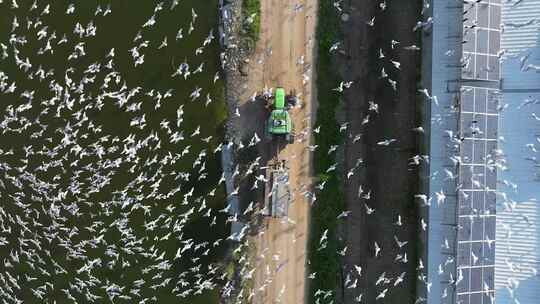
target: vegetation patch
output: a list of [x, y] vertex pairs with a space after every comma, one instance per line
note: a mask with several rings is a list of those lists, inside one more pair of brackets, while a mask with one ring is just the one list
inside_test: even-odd
[[[329, 50], [333, 43], [341, 36], [338, 17], [334, 9], [331, 1], [320, 1], [317, 31], [318, 46], [317, 81], [318, 106], [315, 127], [320, 127], [320, 132], [315, 135], [315, 144], [319, 146], [314, 153], [314, 168], [319, 184], [325, 183], [324, 189], [317, 193], [317, 198], [311, 210], [310, 237], [308, 247], [309, 263], [308, 268], [310, 274], [315, 273], [309, 280], [309, 298], [308, 303], [323, 303], [316, 300], [318, 298], [322, 300], [322, 296], [315, 297], [315, 291], [320, 290], [327, 292], [335, 292], [339, 280], [341, 264], [340, 257], [337, 252], [340, 248], [340, 242], [337, 237], [338, 222], [337, 217], [342, 211], [344, 207], [344, 199], [342, 195], [342, 182], [336, 170], [329, 173], [325, 172], [335, 161], [335, 152], [329, 155], [328, 151], [332, 145], [339, 145], [342, 141], [339, 130], [339, 126], [335, 116], [336, 110], [339, 104], [339, 98], [332, 89], [332, 85], [339, 82], [339, 76]], [[320, 239], [327, 229], [327, 241], [322, 245]], [[333, 297], [328, 297], [324, 301], [329, 303]]]
[[254, 43], [259, 40], [260, 32], [261, 5], [260, 0], [243, 0], [242, 9], [242, 14], [244, 18], [243, 23], [243, 28], [245, 32], [247, 37]]

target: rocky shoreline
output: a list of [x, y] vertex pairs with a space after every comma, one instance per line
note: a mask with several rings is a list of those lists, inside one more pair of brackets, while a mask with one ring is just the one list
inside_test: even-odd
[[[220, 4], [221, 17], [220, 20], [220, 40], [222, 51], [221, 56], [225, 85], [225, 98], [229, 114], [229, 117], [233, 117], [234, 113], [238, 106], [238, 102], [246, 88], [245, 84], [248, 77], [248, 69], [249, 57], [253, 54], [254, 50], [249, 47], [249, 39], [242, 34], [242, 24], [243, 20], [242, 11], [242, 0], [222, 0]], [[228, 119], [226, 131], [226, 138], [239, 145], [241, 139], [238, 130], [239, 126], [235, 125], [231, 119]]]
[[[222, 159], [222, 168], [227, 180], [227, 203], [230, 207], [229, 212], [230, 216], [237, 217], [240, 212], [240, 194], [234, 196], [230, 195], [236, 184], [233, 173], [238, 166], [242, 166], [242, 160], [238, 159], [238, 151], [242, 145], [242, 139], [241, 125], [239, 119], [234, 119], [235, 113], [239, 106], [239, 102], [247, 89], [248, 71], [249, 58], [255, 50], [249, 48], [249, 43], [242, 33], [243, 18], [242, 13], [242, 0], [220, 0], [220, 9], [219, 33], [220, 37], [222, 70], [225, 86], [225, 101], [227, 106], [228, 116], [225, 129], [225, 138], [227, 142], [234, 143], [228, 148], [224, 149]], [[242, 289], [246, 284], [241, 275], [245, 266], [239, 260], [235, 253], [244, 244], [239, 242], [239, 236], [246, 224], [239, 218], [231, 227], [231, 234], [230, 238], [232, 241], [227, 259], [228, 281], [221, 291], [221, 303], [237, 303]]]

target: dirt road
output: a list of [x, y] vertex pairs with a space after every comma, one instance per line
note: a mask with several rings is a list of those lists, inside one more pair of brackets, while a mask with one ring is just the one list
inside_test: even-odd
[[[244, 87], [245, 91], [239, 107], [242, 120], [240, 127], [244, 130], [259, 130], [264, 123], [262, 116], [254, 109], [261, 106], [247, 100], [255, 93], [267, 88], [283, 87], [288, 91], [294, 89], [302, 101], [300, 106], [291, 112], [297, 134], [310, 127], [314, 104], [312, 98], [312, 73], [314, 37], [317, 5], [315, 0], [290, 1], [286, 0], [261, 0], [261, 36], [257, 44], [255, 53], [250, 59], [247, 81]], [[301, 194], [301, 189], [311, 184], [310, 153], [306, 146], [312, 143], [309, 137], [302, 141], [297, 140], [280, 151], [278, 159], [287, 161], [290, 185], [293, 195], [287, 218], [283, 219], [265, 218], [261, 232], [253, 239], [257, 248], [257, 263], [254, 286], [255, 295], [251, 303], [303, 303], [305, 290], [306, 254], [309, 207], [307, 199]], [[265, 145], [259, 145], [263, 150]]]
[[[345, 120], [350, 122], [348, 132], [351, 136], [345, 146], [345, 172], [356, 166], [358, 158], [362, 158], [365, 164], [349, 179], [344, 177], [347, 209], [352, 212], [345, 225], [347, 244], [349, 248], [344, 267], [344, 276], [350, 274], [353, 279], [359, 278], [357, 288], [345, 288], [342, 294], [344, 303], [356, 303], [355, 298], [361, 295], [364, 303], [376, 303], [376, 297], [386, 288], [390, 288], [384, 300], [389, 303], [414, 303], [414, 296], [416, 280], [415, 269], [417, 264], [416, 249], [418, 219], [413, 197], [417, 190], [418, 172], [416, 167], [409, 165], [410, 158], [417, 154], [416, 143], [420, 135], [411, 130], [417, 126], [416, 68], [419, 64], [417, 53], [403, 48], [417, 43], [417, 34], [412, 31], [419, 14], [418, 1], [392, 1], [384, 11], [376, 1], [349, 0], [344, 9], [350, 13], [350, 19], [344, 26], [346, 58], [342, 61], [344, 79], [356, 82], [344, 95], [345, 107]], [[396, 278], [404, 272], [403, 282], [397, 287], [392, 286]], [[384, 273], [391, 283], [374, 283]], [[388, 146], [377, 144], [386, 139], [397, 139], [394, 143]], [[401, 248], [397, 246], [394, 236], [409, 243]], [[370, 100], [378, 105], [378, 112], [368, 110]], [[362, 267], [362, 277], [355, 275], [355, 265]], [[379, 256], [375, 257], [375, 242], [382, 248]], [[389, 60], [400, 62], [401, 66], [398, 71]], [[351, 139], [360, 132], [363, 136], [356, 143]], [[373, 214], [367, 215], [365, 205], [375, 210]], [[398, 82], [394, 91], [388, 79]], [[364, 197], [358, 197], [360, 185], [364, 191]], [[373, 27], [365, 24], [375, 16]], [[369, 122], [365, 126], [362, 121], [369, 114]], [[380, 77], [383, 67], [389, 76]], [[391, 43], [392, 39], [400, 43], [393, 48]], [[395, 225], [400, 214], [402, 225]], [[370, 199], [365, 196], [369, 191]]]

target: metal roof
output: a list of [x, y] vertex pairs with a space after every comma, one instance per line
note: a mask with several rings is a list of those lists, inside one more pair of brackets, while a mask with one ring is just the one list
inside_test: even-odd
[[521, 303], [538, 303], [540, 298], [540, 278], [536, 272], [540, 272], [540, 204], [536, 199], [540, 199], [540, 184], [538, 163], [533, 157], [540, 158], [539, 154], [526, 145], [534, 143], [536, 147], [540, 147], [536, 137], [540, 136], [540, 122], [531, 113], [540, 114], [540, 74], [528, 65], [540, 66], [540, 24], [537, 19], [540, 14], [540, 0], [527, 0], [514, 6], [515, 1], [504, 3], [502, 21], [504, 28], [501, 44], [505, 51], [502, 69], [503, 110], [500, 116], [500, 135], [504, 137], [500, 144], [505, 156], [507, 170], [499, 170], [499, 184], [498, 191], [502, 194], [497, 197], [497, 238], [495, 283], [497, 304], [517, 303], [512, 299], [513, 295]]
[[530, 92], [539, 89], [540, 74], [536, 73], [535, 69], [528, 68], [529, 64], [535, 65], [539, 65], [540, 55], [540, 51], [538, 47], [540, 36], [540, 23], [538, 19], [540, 15], [540, 0], [530, 0], [528, 1], [522, 1], [519, 5], [515, 6], [508, 4], [503, 7], [503, 17], [502, 21], [504, 30], [502, 38], [501, 45], [505, 52], [503, 59], [504, 67], [502, 73], [502, 83], [504, 91], [523, 92]]
[[501, 1], [471, 1], [463, 5], [463, 64], [459, 103], [459, 154], [461, 160], [459, 166], [457, 264], [458, 277], [456, 289], [457, 303], [475, 304], [490, 303], [495, 299], [494, 285], [495, 275], [496, 204], [497, 172], [493, 159], [497, 150], [498, 124], [499, 115], [497, 109], [499, 97], [498, 91], [500, 75], [499, 65]]
[[[456, 212], [457, 200], [456, 191], [457, 181], [453, 179], [444, 179], [444, 170], [457, 171], [450, 158], [456, 151], [445, 132], [447, 129], [457, 133], [459, 117], [454, 109], [456, 100], [459, 93], [458, 83], [461, 76], [460, 59], [461, 55], [462, 17], [463, 11], [460, 2], [450, 3], [446, 0], [433, 0], [427, 13], [433, 17], [433, 25], [431, 33], [423, 37], [422, 48], [423, 67], [422, 76], [423, 86], [429, 90], [432, 96], [437, 96], [438, 104], [432, 101], [426, 100], [422, 103], [426, 129], [427, 139], [425, 150], [429, 150], [430, 159], [429, 166], [422, 175], [426, 177], [422, 184], [422, 192], [434, 198], [436, 192], [443, 190], [446, 194], [447, 198], [445, 203], [439, 206], [434, 202], [430, 208], [421, 208], [421, 216], [427, 218], [429, 223], [427, 233], [422, 236], [422, 244], [421, 257], [426, 268], [424, 273], [418, 274], [427, 276], [426, 280], [431, 287], [428, 293], [425, 282], [418, 280], [418, 297], [427, 299], [427, 304], [455, 304], [455, 296], [454, 285], [450, 283], [456, 276], [455, 260], [456, 256]], [[439, 264], [442, 268], [442, 273], [439, 273]]]
[[535, 136], [540, 135], [540, 123], [531, 116], [531, 110], [540, 114], [540, 104], [532, 104], [519, 108], [525, 99], [530, 97], [540, 100], [540, 93], [504, 93], [504, 102], [511, 105], [501, 113], [500, 134], [506, 139], [499, 144], [505, 155], [507, 170], [499, 171], [499, 183], [498, 192], [506, 194], [497, 196], [497, 226], [496, 269], [495, 283], [497, 304], [516, 303], [512, 300], [510, 291], [507, 287], [519, 282], [519, 286], [514, 293], [520, 303], [538, 303], [540, 298], [540, 277], [533, 272], [540, 271], [540, 202], [534, 199], [540, 198], [540, 182], [537, 175], [540, 169], [535, 166], [535, 161], [526, 159], [539, 154], [531, 151], [526, 145], [536, 141]]

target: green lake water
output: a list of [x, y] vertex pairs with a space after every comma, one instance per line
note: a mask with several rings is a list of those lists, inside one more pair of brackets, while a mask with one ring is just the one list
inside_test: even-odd
[[[202, 255], [205, 249], [189, 250], [179, 259], [173, 259], [178, 248], [188, 239], [212, 244], [215, 240], [228, 237], [228, 230], [223, 213], [216, 212], [225, 206], [224, 184], [216, 185], [221, 176], [220, 155], [213, 150], [223, 141], [223, 127], [226, 116], [222, 82], [213, 78], [219, 70], [218, 17], [217, 0], [180, 0], [175, 10], [170, 10], [170, 1], [165, 1], [162, 10], [156, 12], [156, 24], [146, 28], [141, 27], [153, 15], [157, 2], [125, 0], [103, 1], [50, 1], [49, 13], [42, 14], [48, 2], [38, 1], [37, 9], [29, 11], [32, 1], [19, 1], [16, 9], [9, 0], [0, 4], [0, 42], [7, 46], [7, 58], [0, 60], [0, 70], [8, 76], [8, 85], [15, 81], [17, 88], [13, 94], [0, 94], [0, 122], [14, 109], [28, 101], [21, 95], [25, 90], [34, 92], [31, 107], [17, 113], [18, 120], [9, 123], [10, 130], [0, 133], [0, 149], [14, 152], [0, 155], [0, 163], [10, 165], [0, 171], [5, 187], [0, 188], [3, 209], [14, 217], [18, 216], [25, 221], [32, 232], [24, 232], [18, 223], [6, 221], [6, 226], [12, 227], [11, 232], [0, 232], [10, 243], [0, 247], [0, 260], [10, 259], [10, 253], [18, 252], [20, 263], [12, 262], [13, 267], [0, 266], [0, 272], [8, 272], [17, 277], [18, 284], [25, 287], [12, 293], [26, 303], [72, 303], [60, 289], [69, 289], [76, 280], [91, 281], [91, 277], [84, 272], [77, 273], [88, 261], [101, 259], [102, 266], [97, 266], [89, 273], [100, 281], [88, 290], [102, 298], [94, 303], [110, 303], [103, 286], [124, 286], [123, 294], [129, 294], [136, 280], [143, 279], [147, 281], [131, 299], [114, 298], [114, 303], [138, 303], [144, 298], [155, 298], [147, 303], [218, 303], [218, 288], [185, 298], [175, 297], [173, 290], [179, 274], [185, 272], [187, 281], [196, 286], [197, 273], [217, 284], [220, 273], [208, 274], [208, 265], [219, 262], [225, 251], [224, 241], [211, 249], [208, 255]], [[101, 64], [101, 71], [95, 74], [94, 80], [84, 85], [85, 100], [79, 99], [80, 94], [72, 92], [71, 97], [75, 100], [71, 108], [58, 109], [58, 104], [46, 105], [55, 94], [49, 89], [52, 80], [64, 88], [66, 69], [73, 68], [69, 76], [77, 84], [82, 81], [85, 71], [94, 63]], [[157, 263], [154, 258], [121, 253], [128, 240], [114, 224], [122, 218], [143, 250], [165, 255], [163, 259], [172, 261], [172, 267], [163, 271], [153, 269], [145, 273], [143, 269]], [[96, 97], [105, 91], [119, 90], [124, 83], [130, 89], [140, 86], [142, 90], [121, 107], [113, 98], [105, 97], [101, 109], [97, 107]], [[126, 137], [141, 141], [154, 133], [161, 139], [159, 144], [154, 140], [137, 151], [138, 163], [122, 154]], [[156, 180], [130, 185], [140, 174], [150, 178], [158, 172], [164, 176], [156, 191], [165, 194], [180, 185], [180, 191], [165, 198], [144, 198], [154, 191], [151, 186]], [[102, 88], [105, 75], [110, 71], [104, 67], [110, 59], [106, 57], [111, 48], [115, 49], [114, 68], [121, 76], [117, 84], [113, 79], [106, 90]], [[18, 55], [24, 61], [28, 57], [32, 65], [26, 73], [16, 66], [13, 47], [9, 41], [11, 36], [25, 37], [26, 43], [15, 43]], [[89, 154], [82, 156], [73, 151], [75, 145], [61, 146], [67, 124], [80, 131], [71, 138]], [[203, 72], [184, 78], [171, 76], [181, 62], [187, 62], [192, 72], [204, 61]], [[24, 172], [32, 172], [41, 182], [48, 183], [48, 199], [31, 188], [36, 183], [24, 178]], [[173, 223], [182, 219], [181, 214], [192, 208], [196, 210], [179, 233], [166, 225], [168, 219]], [[73, 32], [77, 22], [86, 28], [90, 22], [96, 26], [96, 35], [81, 38]], [[70, 246], [81, 245], [88, 260], [70, 258], [64, 244], [67, 239]], [[31, 268], [23, 251], [32, 252], [42, 257], [43, 263], [33, 262], [53, 275]], [[148, 40], [148, 47], [139, 47], [139, 53], [144, 55], [144, 63], [135, 67], [130, 50]], [[159, 124], [167, 120], [172, 132], [183, 131], [185, 139], [175, 143], [168, 142], [171, 134]], [[156, 109], [156, 100], [146, 94], [152, 90], [162, 93], [172, 89], [173, 96], [161, 100], [161, 107]], [[112, 243], [121, 256], [115, 266], [109, 268], [105, 265], [114, 259], [104, 253]], [[174, 163], [158, 164], [169, 155], [179, 154], [189, 146], [189, 152]], [[27, 78], [41, 66], [45, 72], [54, 69], [45, 80]], [[55, 287], [45, 286], [44, 300], [38, 300], [30, 289], [39, 289], [46, 281]], [[55, 53], [38, 54], [54, 31], [57, 38], [49, 40]], [[212, 30], [216, 39], [202, 49], [202, 54], [194, 54]], [[74, 59], [67, 58], [82, 41], [85, 55]], [[53, 222], [61, 223], [51, 240], [43, 237]], [[104, 169], [105, 160], [123, 159], [117, 169]], [[146, 127], [130, 126], [130, 121], [145, 114]], [[96, 142], [108, 149], [100, 158], [93, 153]], [[98, 5], [104, 10], [111, 3], [111, 13], [106, 16], [94, 14]], [[37, 170], [44, 162], [62, 162], [62, 166]], [[84, 294], [73, 291], [72, 296], [80, 303], [89, 303]], [[205, 148], [204, 169], [193, 163]], [[102, 235], [104, 241], [92, 247], [84, 242]], [[40, 249], [31, 242], [21, 246], [20, 238], [40, 240]], [[183, 104], [184, 120], [177, 128], [177, 111]], [[67, 188], [79, 180], [81, 192], [74, 193]], [[197, 88], [201, 88], [201, 96], [193, 102], [189, 96]], [[158, 218], [157, 227], [149, 231], [143, 225]], [[187, 205], [182, 204], [185, 194], [193, 188], [194, 192]], [[140, 109], [128, 113], [125, 107], [141, 102]], [[69, 16], [65, 13], [70, 2], [75, 3], [75, 12]], [[196, 13], [193, 32], [187, 35], [192, 19], [192, 8]], [[34, 151], [56, 151], [54, 155], [24, 152], [29, 148]], [[152, 288], [151, 284], [161, 284], [167, 277], [172, 279], [165, 287]], [[190, 173], [189, 182], [177, 178], [180, 172]], [[23, 184], [20, 188], [7, 176], [21, 178]], [[64, 198], [54, 204], [50, 198], [65, 192]], [[45, 38], [38, 40], [37, 33], [47, 25]], [[15, 15], [20, 26], [11, 33], [12, 23]], [[68, 272], [55, 275], [56, 263]], [[27, 17], [34, 24], [39, 19], [42, 23], [27, 29]], [[59, 214], [55, 217], [46, 212], [59, 206]], [[185, 38], [176, 41], [175, 37], [181, 27]], [[136, 208], [128, 214], [135, 201], [148, 209]], [[100, 188], [100, 175], [106, 175], [108, 179]], [[26, 207], [15, 204], [15, 197], [21, 198]], [[166, 47], [158, 49], [164, 37], [168, 37]], [[57, 44], [65, 33], [68, 41], [62, 44]], [[135, 200], [122, 207], [126, 197]], [[201, 135], [190, 136], [199, 126]], [[199, 211], [203, 198], [208, 207]], [[205, 107], [207, 93], [213, 101]], [[139, 30], [143, 38], [133, 42]], [[27, 120], [28, 126], [19, 131], [12, 130], [23, 126]], [[211, 207], [211, 217], [202, 215]], [[190, 271], [198, 265], [202, 265], [200, 271]], [[69, 206], [76, 206], [76, 212], [71, 212]], [[93, 225], [97, 227], [95, 232], [88, 230]], [[38, 116], [43, 128], [35, 121]], [[26, 275], [36, 279], [26, 280]], [[153, 159], [158, 161], [146, 166]], [[208, 142], [201, 140], [211, 136]]]

